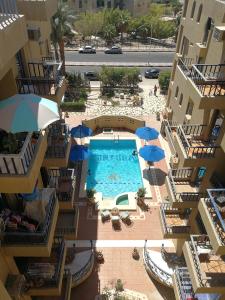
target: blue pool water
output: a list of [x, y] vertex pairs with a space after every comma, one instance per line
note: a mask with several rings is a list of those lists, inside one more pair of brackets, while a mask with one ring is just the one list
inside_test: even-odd
[[121, 140], [117, 141], [111, 140], [91, 140], [90, 145], [91, 155], [88, 162], [88, 168], [90, 173], [87, 177], [87, 189], [93, 188], [98, 192], [102, 192], [104, 198], [109, 198], [125, 192], [136, 192], [138, 188], [143, 187], [142, 177], [138, 157], [131, 154], [136, 148], [136, 140]]

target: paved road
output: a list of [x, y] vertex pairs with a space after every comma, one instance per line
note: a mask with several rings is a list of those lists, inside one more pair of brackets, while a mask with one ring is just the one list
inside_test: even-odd
[[149, 53], [143, 52], [130, 53], [126, 52], [121, 55], [116, 55], [104, 54], [104, 52], [97, 52], [97, 54], [79, 54], [78, 52], [72, 51], [66, 51], [65, 54], [66, 57], [66, 61], [75, 62], [81, 62], [100, 63], [104, 62], [119, 63], [153, 63], [173, 63], [174, 53], [168, 52], [153, 52]]
[[[79, 66], [67, 66], [66, 69], [67, 72], [76, 73], [81, 72], [79, 73], [83, 73], [87, 71], [95, 71], [99, 72], [101, 68], [99, 65], [99, 67], [95, 66], [85, 66], [87, 67]], [[145, 67], [141, 67], [137, 68], [140, 69], [140, 72], [143, 76], [144, 74], [144, 72], [149, 68]], [[171, 70], [171, 68], [158, 68], [161, 70]]]

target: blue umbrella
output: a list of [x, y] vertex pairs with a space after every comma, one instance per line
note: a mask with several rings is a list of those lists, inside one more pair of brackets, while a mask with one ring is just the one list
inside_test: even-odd
[[157, 162], [165, 158], [165, 156], [164, 149], [163, 151], [160, 147], [153, 145], [146, 145], [140, 149], [139, 154], [145, 161], [153, 162]]
[[156, 129], [148, 127], [142, 127], [138, 128], [135, 132], [135, 133], [140, 139], [149, 140], [153, 140], [158, 138], [159, 133]]
[[72, 128], [70, 132], [72, 137], [78, 138], [82, 138], [86, 137], [91, 136], [93, 132], [92, 129], [89, 128], [83, 125], [79, 125], [77, 126]]
[[72, 161], [80, 161], [87, 160], [89, 158], [90, 154], [90, 150], [86, 147], [82, 145], [75, 145], [73, 146], [72, 146], [70, 151], [70, 155], [69, 159]]

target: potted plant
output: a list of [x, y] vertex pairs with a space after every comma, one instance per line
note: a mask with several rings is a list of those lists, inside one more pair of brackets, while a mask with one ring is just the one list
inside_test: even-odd
[[146, 189], [144, 188], [139, 188], [137, 192], [137, 200], [138, 204], [142, 204], [144, 201], [146, 193]]
[[132, 257], [136, 260], [138, 260], [140, 257], [139, 253], [137, 249], [138, 248], [134, 248], [132, 253]]
[[90, 189], [86, 190], [86, 193], [88, 201], [92, 204], [94, 203], [95, 197], [94, 196], [96, 192], [94, 189]]
[[121, 279], [117, 279], [115, 286], [115, 288], [116, 292], [120, 292], [124, 291], [123, 283]]

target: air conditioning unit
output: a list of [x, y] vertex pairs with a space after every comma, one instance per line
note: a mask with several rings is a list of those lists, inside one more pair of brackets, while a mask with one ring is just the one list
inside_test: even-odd
[[213, 37], [215, 40], [219, 42], [225, 40], [225, 26], [215, 26], [214, 28]]
[[27, 28], [28, 34], [28, 38], [31, 40], [35, 41], [39, 41], [39, 40], [41, 36], [40, 28], [38, 27], [29, 27]]

